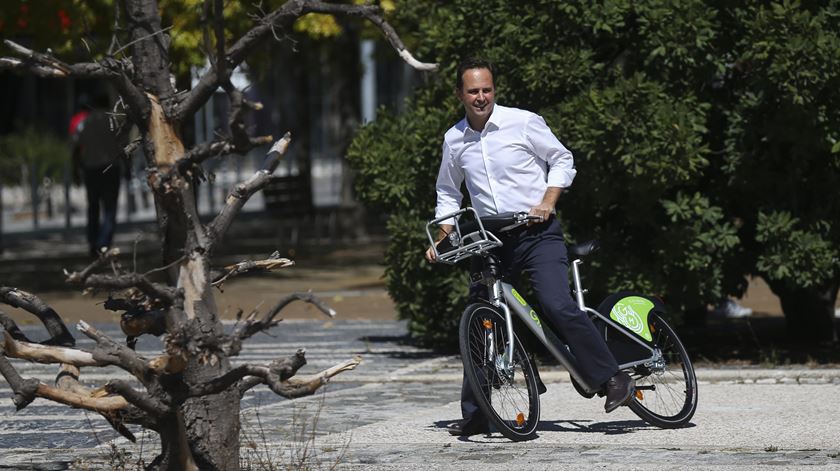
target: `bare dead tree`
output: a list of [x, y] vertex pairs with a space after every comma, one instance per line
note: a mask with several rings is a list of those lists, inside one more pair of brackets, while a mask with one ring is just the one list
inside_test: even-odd
[[[434, 70], [436, 66], [415, 60], [376, 6], [329, 3], [311, 0], [289, 0], [276, 9], [256, 19], [253, 27], [235, 42], [226, 44], [221, 0], [205, 1], [204, 14], [214, 18], [206, 33], [216, 40], [210, 68], [190, 91], [176, 90], [170, 78], [169, 28], [163, 28], [156, 0], [119, 0], [116, 7], [119, 30], [128, 33], [120, 42], [115, 35], [105, 59], [70, 65], [48, 53], [40, 53], [6, 39], [5, 44], [14, 51], [15, 57], [0, 57], [0, 69], [51, 77], [104, 78], [114, 83], [126, 108], [127, 119], [139, 128], [142, 137], [130, 145], [142, 147], [146, 157], [148, 183], [154, 194], [168, 283], [155, 282], [149, 275], [122, 270], [116, 262], [119, 254], [113, 249], [80, 271], [67, 273], [67, 282], [91, 290], [119, 291], [124, 297], [107, 299], [106, 308], [122, 311], [121, 326], [128, 338], [124, 345], [81, 321], [76, 329], [96, 342], [93, 350], [78, 349], [61, 316], [34, 295], [14, 288], [0, 287], [0, 302], [24, 309], [41, 319], [51, 339], [33, 344], [9, 317], [0, 312], [3, 336], [0, 342], [0, 373], [12, 387], [14, 404], [21, 410], [38, 397], [101, 413], [122, 435], [134, 439], [126, 424], [135, 424], [159, 433], [162, 452], [147, 469], [230, 470], [239, 469], [239, 403], [243, 393], [260, 384], [289, 399], [311, 394], [332, 376], [355, 367], [361, 359], [354, 358], [303, 379], [294, 375], [305, 363], [304, 350], [265, 365], [231, 366], [231, 358], [239, 353], [244, 340], [277, 324], [276, 316], [287, 303], [297, 300], [309, 301], [330, 316], [335, 313], [310, 294], [290, 294], [265, 314], [252, 313], [227, 335], [221, 326], [212, 289], [231, 277], [256, 269], [278, 269], [292, 263], [274, 254], [266, 260], [245, 262], [226, 267], [222, 273], [211, 271], [211, 257], [247, 200], [267, 185], [292, 139], [288, 133], [277, 141], [271, 136], [249, 136], [244, 125], [244, 112], [262, 105], [247, 101], [230, 80], [232, 72], [258, 44], [290, 28], [295, 19], [310, 12], [362, 17], [380, 29], [387, 41], [407, 63], [420, 70]], [[202, 162], [211, 157], [245, 151], [274, 142], [259, 171], [234, 187], [220, 211], [208, 225], [200, 222], [192, 190]], [[191, 118], [219, 86], [226, 91], [231, 105], [230, 134], [186, 150], [180, 135], [180, 124]], [[115, 380], [91, 390], [79, 383], [79, 369], [115, 365], [133, 376], [133, 382]], [[61, 365], [54, 386], [20, 376], [8, 358]], [[163, 336], [165, 348], [158, 357], [146, 358], [132, 350], [135, 337], [145, 334]]]

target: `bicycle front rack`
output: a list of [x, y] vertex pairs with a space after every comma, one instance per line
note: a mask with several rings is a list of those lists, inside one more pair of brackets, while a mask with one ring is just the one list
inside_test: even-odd
[[[488, 251], [504, 244], [493, 234], [486, 231], [476, 211], [471, 207], [467, 207], [445, 215], [428, 222], [426, 226], [426, 232], [431, 245], [434, 249], [437, 261], [446, 264], [454, 264], [462, 260]], [[438, 246], [435, 242], [432, 233], [432, 227], [448, 219], [454, 219], [454, 228]], [[459, 221], [458, 217], [470, 211], [475, 219], [462, 225]]]

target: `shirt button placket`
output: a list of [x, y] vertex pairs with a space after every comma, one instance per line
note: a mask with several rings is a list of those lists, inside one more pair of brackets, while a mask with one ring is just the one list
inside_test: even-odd
[[486, 125], [480, 136], [480, 143], [482, 158], [484, 165], [491, 197], [493, 207], [497, 215], [499, 213], [496, 196], [494, 188], [492, 175], [490, 166], [489, 157], [487, 150], [486, 143], [487, 128]]

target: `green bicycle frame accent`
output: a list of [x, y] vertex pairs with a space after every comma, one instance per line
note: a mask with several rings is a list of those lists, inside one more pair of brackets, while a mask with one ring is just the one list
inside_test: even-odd
[[500, 282], [503, 294], [508, 306], [538, 338], [546, 347], [549, 351], [580, 384], [587, 392], [596, 392], [599, 388], [587, 383], [577, 366], [572, 354], [566, 346], [548, 326], [544, 325], [539, 316], [510, 283]]

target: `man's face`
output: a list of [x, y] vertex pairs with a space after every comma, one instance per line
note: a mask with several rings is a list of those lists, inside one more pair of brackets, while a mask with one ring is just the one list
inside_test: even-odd
[[462, 89], [457, 91], [457, 97], [463, 104], [465, 108], [466, 114], [471, 125], [476, 125], [482, 128], [487, 121], [493, 109], [495, 96], [495, 89], [491, 72], [485, 68], [467, 69], [462, 76], [463, 84]]

